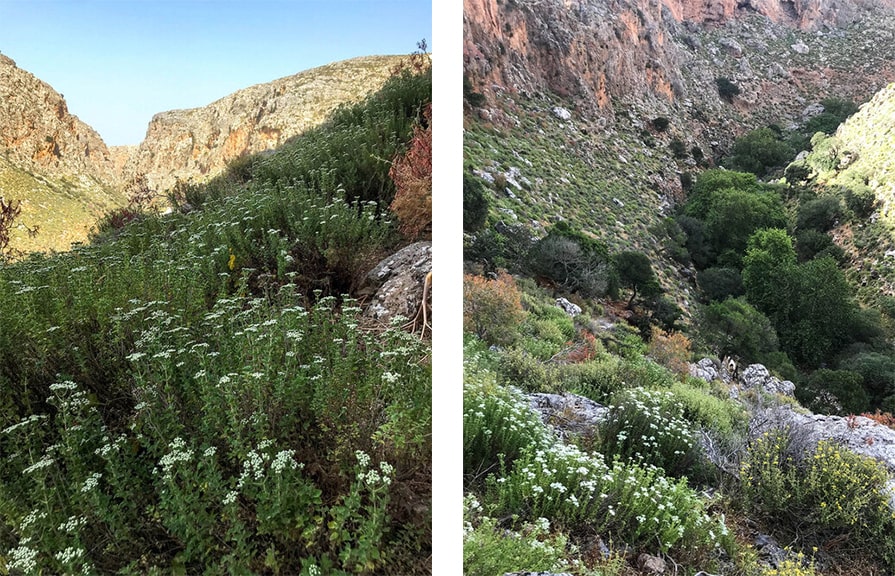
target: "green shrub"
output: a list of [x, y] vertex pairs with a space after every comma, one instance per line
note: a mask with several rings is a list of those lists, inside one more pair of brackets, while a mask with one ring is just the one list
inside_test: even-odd
[[854, 184], [846, 189], [844, 196], [846, 207], [858, 218], [868, 218], [877, 207], [877, 200], [876, 195], [872, 189], [865, 184]]
[[735, 268], [712, 267], [704, 270], [697, 273], [697, 284], [701, 291], [703, 301], [707, 302], [716, 301], [720, 302], [730, 297], [738, 297], [743, 295], [742, 277], [740, 271]]
[[861, 374], [847, 370], [833, 370], [824, 368], [817, 370], [805, 379], [804, 384], [796, 389], [797, 396], [802, 404], [811, 409], [819, 412], [841, 414], [859, 414], [866, 411], [870, 408], [870, 399], [864, 388]]
[[681, 139], [675, 138], [669, 144], [669, 149], [675, 159], [683, 159], [687, 158], [688, 152], [686, 145]]
[[735, 355], [750, 361], [758, 362], [777, 350], [778, 342], [776, 331], [768, 318], [748, 303], [745, 298], [727, 298], [722, 302], [713, 302], [698, 309], [697, 318], [700, 337], [716, 351], [719, 356]]
[[531, 273], [554, 280], [566, 291], [579, 293], [586, 298], [611, 294], [617, 285], [610, 262], [607, 248], [601, 243], [562, 223], [558, 223], [550, 231], [547, 236], [537, 241], [531, 248], [526, 259]]
[[764, 175], [771, 169], [782, 166], [791, 160], [794, 155], [794, 151], [787, 143], [780, 140], [778, 134], [769, 128], [761, 128], [752, 131], [739, 138], [734, 144], [730, 156], [726, 159], [724, 164], [732, 169], [753, 173], [760, 176]]
[[800, 206], [797, 217], [797, 227], [801, 229], [814, 229], [823, 232], [832, 228], [842, 216], [842, 206], [839, 197], [835, 196], [823, 196], [805, 203]]
[[670, 124], [670, 120], [668, 118], [659, 116], [653, 119], [651, 123], [654, 129], [659, 132], [663, 132], [666, 131]]
[[718, 77], [715, 81], [718, 92], [721, 97], [727, 101], [731, 101], [733, 97], [739, 95], [741, 92], [738, 86], [725, 77]]
[[[497, 372], [499, 382], [506, 385], [515, 386], [530, 392], [555, 392], [557, 383], [554, 376], [553, 367], [546, 364], [536, 355], [517, 346], [505, 351], [499, 356]], [[548, 348], [548, 352], [553, 348]]]
[[807, 229], [797, 232], [795, 247], [800, 263], [817, 257], [830, 256], [840, 263], [844, 261], [845, 255], [844, 250], [834, 243], [832, 237], [825, 233], [814, 229]]
[[723, 439], [731, 439], [745, 433], [748, 423], [748, 414], [740, 404], [728, 398], [720, 398], [712, 394], [707, 390], [689, 383], [677, 382], [672, 385], [670, 391], [674, 400], [679, 403], [682, 408], [682, 415], [688, 421], [705, 429], [713, 431]]
[[617, 459], [608, 465], [600, 454], [589, 455], [572, 446], [555, 444], [548, 448], [532, 449], [516, 460], [511, 471], [493, 480], [490, 485], [500, 513], [516, 513], [524, 509], [528, 518], [544, 517], [569, 530], [587, 529], [634, 546], [650, 546], [666, 552], [673, 547], [682, 549], [694, 546], [714, 548], [726, 533], [726, 527], [708, 516], [702, 501], [686, 484], [685, 480], [676, 481], [668, 479], [659, 468], [623, 463]]
[[571, 568], [566, 560], [568, 540], [563, 533], [551, 533], [549, 519], [539, 518], [533, 522], [525, 522], [515, 531], [502, 530], [498, 526], [498, 521], [481, 513], [481, 506], [472, 494], [464, 499], [464, 517], [463, 560], [464, 574], [472, 576], [492, 576], [509, 572], [524, 571], [537, 571], [560, 572]]
[[508, 465], [527, 449], [547, 446], [555, 441], [536, 413], [530, 409], [526, 400], [520, 393], [497, 384], [494, 374], [484, 370], [473, 368], [464, 375], [464, 405], [463, 428], [464, 474], [469, 482], [496, 471], [501, 461]]
[[463, 230], [467, 232], [475, 232], [483, 227], [487, 218], [489, 207], [489, 202], [485, 192], [485, 187], [482, 180], [474, 176], [464, 172], [463, 179]]
[[618, 456], [627, 461], [651, 465], [662, 468], [668, 476], [685, 476], [698, 458], [698, 447], [694, 430], [683, 416], [684, 408], [670, 392], [636, 388], [620, 392], [614, 397], [608, 417], [599, 427], [599, 451], [610, 457]]
[[[884, 467], [874, 460], [856, 454], [828, 440], [820, 441], [812, 453], [796, 459], [790, 448], [790, 437], [787, 432], [768, 433], [754, 441], [740, 470], [743, 498], [753, 512], [774, 523], [778, 531], [797, 533], [806, 547], [836, 538], [842, 542], [842, 547], [836, 551], [837, 555], [863, 554], [867, 558], [886, 563], [891, 566], [893, 539], [888, 527], [892, 525], [893, 514], [889, 507], [885, 488], [888, 477]], [[873, 546], [866, 546], [867, 541], [875, 541]]]

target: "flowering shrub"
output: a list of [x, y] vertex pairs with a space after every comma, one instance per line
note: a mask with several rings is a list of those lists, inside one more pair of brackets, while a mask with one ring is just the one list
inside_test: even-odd
[[555, 441], [536, 413], [532, 411], [524, 397], [513, 389], [497, 385], [493, 373], [476, 367], [473, 360], [467, 360], [464, 387], [464, 412], [463, 416], [464, 452], [464, 475], [478, 477], [497, 470], [500, 459], [505, 463], [510, 463], [529, 447], [544, 447]]
[[[761, 515], [772, 520], [779, 529], [799, 532], [804, 539], [825, 540], [842, 537], [841, 552], [859, 552], [891, 564], [895, 547], [892, 529], [895, 516], [889, 506], [886, 485], [888, 476], [883, 466], [874, 460], [858, 455], [827, 440], [820, 441], [813, 452], [800, 461], [790, 452], [790, 436], [785, 431], [765, 434], [754, 441], [740, 471], [744, 500]], [[865, 545], [867, 541], [874, 541], [872, 548]]]
[[666, 474], [677, 476], [685, 475], [697, 458], [698, 450], [694, 432], [689, 422], [683, 418], [683, 407], [670, 392], [636, 388], [619, 393], [610, 408], [609, 416], [601, 426], [599, 445], [602, 453], [663, 468]]
[[500, 512], [525, 510], [529, 518], [547, 517], [570, 529], [586, 526], [597, 533], [610, 535], [613, 539], [633, 545], [656, 545], [663, 552], [675, 546], [715, 546], [727, 530], [722, 521], [713, 520], [706, 512], [702, 501], [686, 484], [685, 480], [670, 480], [660, 469], [650, 465], [628, 464], [617, 459], [608, 465], [600, 454], [588, 454], [571, 445], [558, 444], [545, 448], [532, 448], [516, 460], [511, 471], [492, 480], [492, 489], [496, 491]]
[[463, 539], [464, 573], [469, 576], [487, 576], [525, 570], [530, 571], [562, 572], [569, 569], [569, 563], [564, 560], [568, 543], [567, 537], [561, 533], [551, 534], [549, 519], [539, 518], [533, 522], [526, 522], [516, 531], [499, 530], [495, 519], [482, 514], [482, 507], [474, 495], [467, 495], [464, 499], [464, 535]]

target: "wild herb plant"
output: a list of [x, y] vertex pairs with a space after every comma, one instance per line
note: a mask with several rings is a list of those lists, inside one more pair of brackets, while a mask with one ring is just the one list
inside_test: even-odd
[[[391, 146], [400, 146], [428, 96], [430, 79], [404, 75], [389, 83], [383, 94], [339, 114], [341, 145], [354, 153], [332, 158], [320, 144], [328, 130], [321, 128], [315, 139], [296, 139], [266, 161], [236, 167], [249, 175], [217, 191], [212, 186], [189, 193], [205, 200], [190, 211], [145, 216], [61, 255], [39, 255], [0, 267], [0, 389], [0, 559], [12, 573], [275, 573], [306, 574], [420, 573], [428, 571], [431, 450], [430, 346], [397, 327], [365, 328], [358, 303], [345, 295], [398, 240], [381, 197], [362, 198], [375, 181], [341, 179], [360, 170], [351, 161], [372, 162], [359, 142], [372, 145], [380, 131], [407, 124], [406, 132], [391, 132]], [[319, 153], [328, 167], [325, 174], [309, 174], [309, 163], [289, 164], [290, 154], [307, 158]], [[376, 168], [385, 187], [389, 169]]]

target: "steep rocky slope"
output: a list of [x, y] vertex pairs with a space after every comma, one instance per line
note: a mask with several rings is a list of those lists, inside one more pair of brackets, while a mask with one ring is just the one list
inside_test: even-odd
[[64, 98], [50, 86], [26, 71], [19, 68], [13, 60], [0, 54], [0, 138], [0, 149], [8, 160], [24, 168], [35, 170], [53, 176], [82, 176], [107, 184], [113, 182], [111, 158], [106, 145], [94, 130], [69, 112]]
[[[464, 0], [464, 60], [467, 88], [485, 97], [466, 114], [465, 153], [468, 164], [487, 179], [503, 176], [508, 185], [495, 191], [496, 210], [505, 223], [521, 223], [537, 232], [556, 220], [569, 220], [618, 249], [635, 246], [662, 263], [661, 246], [650, 230], [683, 195], [680, 177], [727, 153], [735, 137], [753, 128], [774, 124], [789, 129], [816, 113], [818, 101], [833, 96], [863, 102], [895, 78], [895, 59], [888, 48], [895, 39], [895, 4], [890, 0], [875, 2], [832, 1], [794, 2], [690, 2], [515, 0]], [[675, 285], [685, 301], [688, 288], [674, 264], [660, 264], [663, 285]], [[730, 99], [721, 96], [715, 82], [720, 78], [728, 78], [741, 92]], [[651, 121], [662, 116], [670, 120], [668, 129], [658, 131]]]
[[[68, 249], [71, 243], [86, 240], [89, 229], [101, 214], [124, 203], [124, 196], [116, 190], [117, 182], [110, 153], [100, 136], [90, 127], [69, 112], [63, 96], [28, 72], [19, 68], [12, 59], [0, 54], [0, 195], [9, 200], [21, 200], [21, 214], [12, 235], [11, 248], [24, 251]], [[36, 236], [28, 235], [27, 228], [39, 230]]]
[[122, 148], [114, 151], [115, 162], [121, 166], [121, 179], [128, 181], [143, 173], [150, 187], [162, 191], [172, 187], [178, 179], [185, 181], [201, 181], [220, 173], [229, 161], [244, 154], [274, 149], [291, 137], [319, 124], [338, 106], [355, 102], [382, 86], [393, 68], [402, 61], [402, 56], [369, 56], [334, 63], [270, 82], [243, 89], [201, 108], [163, 112], [156, 115], [149, 124], [144, 141], [135, 149]]
[[[73, 242], [85, 241], [98, 218], [110, 210], [127, 204], [129, 184], [142, 175], [151, 189], [162, 192], [178, 181], [202, 181], [222, 172], [229, 161], [244, 154], [272, 150], [290, 138], [320, 124], [336, 107], [356, 102], [381, 87], [394, 69], [406, 60], [406, 56], [368, 56], [330, 64], [267, 83], [245, 88], [202, 108], [161, 112], [150, 122], [145, 140], [138, 146], [107, 147], [97, 132], [69, 112], [64, 97], [43, 81], [16, 66], [13, 60], [0, 54], [0, 196], [21, 202], [22, 210], [10, 247], [17, 251], [67, 250]], [[27, 235], [28, 228], [39, 230], [36, 236]]]

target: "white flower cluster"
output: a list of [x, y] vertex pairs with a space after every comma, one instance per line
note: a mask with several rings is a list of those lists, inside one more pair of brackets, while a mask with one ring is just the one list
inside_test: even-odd
[[97, 485], [102, 476], [102, 473], [92, 473], [85, 481], [81, 489], [81, 493], [87, 493], [93, 490]]
[[33, 510], [23, 519], [19, 529], [23, 532], [25, 531], [27, 527], [41, 519], [45, 519], [47, 517], [47, 513], [43, 511]]
[[82, 516], [79, 517], [75, 516], [70, 516], [67, 521], [59, 525], [58, 530], [63, 532], [70, 533], [75, 532], [79, 528], [85, 526], [87, 522], [87, 518]]
[[48, 418], [48, 416], [43, 414], [39, 415], [35, 414], [23, 419], [19, 422], [8, 427], [2, 430], [2, 433], [7, 434], [11, 433], [18, 429]]
[[281, 473], [287, 467], [294, 470], [302, 467], [305, 465], [297, 463], [294, 458], [295, 450], [282, 450], [275, 456], [271, 464], [271, 470], [277, 473]]
[[84, 555], [84, 550], [80, 548], [74, 549], [76, 548], [68, 547], [63, 551], [61, 551], [55, 554], [55, 558], [64, 564], [70, 564], [71, 562], [80, 558]]
[[23, 474], [29, 474], [37, 470], [51, 466], [55, 461], [55, 459], [45, 454], [42, 458], [30, 466], [23, 470]]
[[167, 480], [171, 479], [171, 472], [177, 463], [182, 462], [190, 462], [194, 454], [194, 450], [186, 448], [186, 443], [182, 438], [178, 437], [169, 444], [170, 452], [162, 457], [159, 462], [162, 469], [164, 479]]
[[37, 567], [36, 558], [38, 554], [38, 550], [30, 548], [26, 546], [20, 546], [9, 551], [6, 555], [9, 560], [8, 567], [10, 571], [18, 569], [27, 574], [34, 573]]

